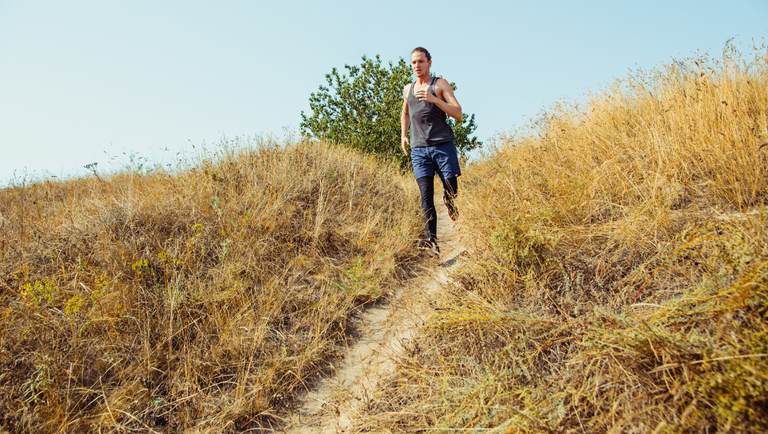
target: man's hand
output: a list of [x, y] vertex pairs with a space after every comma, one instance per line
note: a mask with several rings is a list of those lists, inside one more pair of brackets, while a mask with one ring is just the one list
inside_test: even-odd
[[429, 102], [434, 104], [438, 101], [442, 101], [432, 93], [425, 89], [426, 90], [421, 90], [417, 91], [414, 93], [417, 98], [421, 101]]
[[406, 156], [410, 154], [408, 152], [408, 148], [410, 145], [409, 139], [407, 136], [403, 136], [402, 138], [401, 136], [401, 146]]
[[[447, 80], [439, 78], [436, 82], [434, 87], [437, 95], [433, 94], [426, 89], [413, 92], [414, 94], [419, 100], [434, 104], [444, 111], [449, 116], [459, 121], [462, 121], [462, 112], [461, 107], [455, 97], [453, 90]], [[407, 101], [407, 93], [403, 96]]]

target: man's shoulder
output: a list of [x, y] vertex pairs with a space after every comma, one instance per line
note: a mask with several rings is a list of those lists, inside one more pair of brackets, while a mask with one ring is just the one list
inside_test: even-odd
[[450, 83], [444, 78], [442, 77], [438, 77], [435, 82], [435, 85], [438, 86], [449, 86], [450, 88]]
[[411, 88], [412, 84], [413, 83], [408, 83], [404, 86], [403, 91], [403, 97], [406, 98]]

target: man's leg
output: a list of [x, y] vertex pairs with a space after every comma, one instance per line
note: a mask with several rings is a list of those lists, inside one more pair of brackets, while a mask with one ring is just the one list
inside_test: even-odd
[[458, 159], [458, 155], [454, 142], [449, 142], [435, 147], [435, 161], [437, 165], [436, 169], [441, 179], [444, 189], [443, 200], [448, 210], [449, 217], [455, 221], [458, 217], [458, 211], [454, 203], [454, 200], [458, 193], [458, 185], [457, 180], [461, 173]]
[[436, 240], [437, 222], [437, 217], [433, 199], [434, 191], [434, 176], [425, 176], [417, 179], [421, 197], [421, 204], [423, 212], [423, 216], [425, 223], [425, 235], [427, 239], [432, 241]]
[[453, 221], [457, 220], [459, 215], [458, 210], [454, 204], [454, 200], [458, 193], [458, 177], [456, 176], [449, 178], [443, 178], [441, 173], [441, 180], [444, 188], [443, 199], [445, 205], [448, 211], [449, 216]]
[[441, 178], [443, 185], [444, 190], [447, 196], [452, 200], [458, 195], [458, 177], [455, 176], [450, 178]]

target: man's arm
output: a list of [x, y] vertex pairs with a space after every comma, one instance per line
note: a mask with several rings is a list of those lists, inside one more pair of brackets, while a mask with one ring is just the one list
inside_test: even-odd
[[435, 83], [436, 92], [438, 96], [432, 94], [425, 90], [416, 92], [416, 96], [422, 101], [433, 103], [442, 109], [446, 114], [459, 121], [462, 119], [462, 109], [454, 94], [453, 90], [447, 80], [440, 78]]
[[401, 147], [404, 153], [408, 156], [408, 151], [407, 149], [410, 144], [408, 136], [408, 132], [410, 124], [410, 119], [408, 106], [407, 102], [407, 98], [409, 90], [411, 83], [405, 86], [403, 93], [403, 104], [401, 114]]

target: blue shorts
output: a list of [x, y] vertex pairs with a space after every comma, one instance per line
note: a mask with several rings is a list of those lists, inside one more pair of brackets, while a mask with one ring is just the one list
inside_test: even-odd
[[416, 180], [422, 177], [434, 177], [436, 172], [440, 175], [441, 179], [456, 177], [461, 175], [456, 147], [453, 141], [440, 144], [439, 145], [420, 147], [413, 147], [411, 150], [411, 159]]

